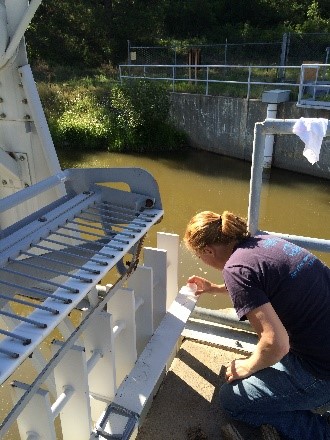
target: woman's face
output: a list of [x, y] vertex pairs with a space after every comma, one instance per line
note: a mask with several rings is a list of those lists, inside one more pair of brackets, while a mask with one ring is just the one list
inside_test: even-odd
[[209, 245], [204, 248], [195, 255], [202, 260], [206, 264], [211, 267], [222, 271], [226, 263], [232, 252], [235, 243], [227, 245], [220, 244], [214, 245]]

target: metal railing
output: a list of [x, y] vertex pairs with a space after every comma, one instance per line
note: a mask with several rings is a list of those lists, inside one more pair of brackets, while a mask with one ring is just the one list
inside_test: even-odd
[[[133, 65], [119, 65], [120, 82], [129, 79], [140, 79], [172, 83], [172, 92], [194, 92], [208, 94], [221, 94], [226, 85], [236, 92], [239, 86], [246, 87], [245, 99], [259, 98], [262, 91], [270, 87], [283, 88], [289, 89], [299, 95], [298, 103], [302, 105], [314, 106], [313, 101], [318, 103], [318, 107], [329, 108], [330, 102], [323, 104], [322, 97], [330, 95], [330, 64], [304, 64], [300, 66], [241, 65], [190, 65], [182, 64], [164, 65], [137, 64]], [[306, 101], [302, 99], [311, 85], [313, 89], [312, 97]], [[252, 86], [260, 88], [251, 96]], [[306, 72], [313, 73], [313, 81], [311, 82]], [[321, 77], [318, 72], [322, 72]]]
[[299, 91], [297, 105], [300, 106], [310, 106], [312, 102], [312, 107], [325, 108], [330, 108], [330, 64], [303, 64], [301, 67]]
[[[261, 66], [227, 65], [119, 65], [120, 82], [126, 79], [142, 79], [162, 81], [172, 83], [172, 92], [180, 91], [178, 84], [183, 82], [188, 86], [199, 86], [201, 92], [201, 86], [205, 87], [204, 94], [210, 95], [210, 86], [224, 84], [237, 86], [242, 85], [246, 86], [246, 98], [249, 99], [251, 94], [251, 86], [258, 86], [296, 87], [298, 89], [300, 84], [297, 81], [299, 77], [300, 66]], [[287, 72], [286, 76], [293, 78], [285, 82], [281, 82], [277, 79], [284, 68]]]

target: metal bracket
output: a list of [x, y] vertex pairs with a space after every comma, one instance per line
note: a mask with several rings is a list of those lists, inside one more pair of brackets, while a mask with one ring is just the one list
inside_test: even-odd
[[[106, 439], [112, 440], [116, 439], [117, 440], [129, 440], [132, 433], [139, 418], [139, 414], [125, 408], [115, 403], [111, 403], [106, 410], [104, 415], [99, 425], [96, 429], [97, 436], [101, 436]], [[109, 434], [104, 431], [104, 427], [108, 420], [111, 414], [117, 414], [125, 417], [128, 419], [122, 434]]]

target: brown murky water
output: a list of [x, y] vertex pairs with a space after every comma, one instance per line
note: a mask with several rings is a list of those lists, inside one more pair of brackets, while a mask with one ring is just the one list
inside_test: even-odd
[[[165, 214], [163, 221], [150, 232], [145, 245], [156, 246], [156, 231], [179, 234], [182, 238], [187, 222], [197, 211], [210, 210], [218, 212], [229, 210], [247, 217], [251, 163], [197, 150], [191, 150], [179, 156], [146, 156], [99, 152], [77, 153], [59, 152], [62, 168], [79, 167], [139, 167], [148, 170], [158, 182]], [[263, 187], [259, 227], [264, 230], [321, 238], [330, 239], [329, 217], [330, 211], [330, 181], [300, 174], [272, 168], [270, 179]], [[221, 282], [221, 274], [205, 266], [190, 255], [181, 244], [180, 254], [179, 285], [185, 284], [188, 275], [199, 274], [216, 282]], [[227, 307], [231, 304], [222, 298], [220, 302], [205, 294], [199, 301], [198, 305], [213, 308]], [[316, 253], [326, 264], [330, 266], [330, 254]]]

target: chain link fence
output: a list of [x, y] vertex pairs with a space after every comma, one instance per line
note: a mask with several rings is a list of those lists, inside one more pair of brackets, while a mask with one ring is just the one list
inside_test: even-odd
[[298, 34], [290, 33], [283, 34], [282, 41], [268, 42], [234, 43], [227, 42], [223, 44], [203, 45], [182, 45], [174, 47], [158, 46], [137, 46], [128, 41], [128, 57], [127, 64], [194, 64], [214, 64], [233, 65], [237, 64], [242, 65], [300, 65], [304, 62], [309, 61], [325, 63], [330, 62], [330, 37], [329, 33]]
[[282, 50], [282, 41], [270, 43], [245, 43], [239, 44], [235, 43], [231, 43], [208, 45], [188, 45], [177, 47], [162, 47], [140, 46], [135, 46], [128, 43], [128, 64], [205, 64], [224, 64], [228, 65], [233, 64], [280, 64], [280, 58]]
[[302, 34], [300, 35], [291, 33], [287, 34], [287, 38], [286, 51], [287, 49], [286, 60], [286, 65], [300, 65], [307, 62], [312, 62], [328, 64], [330, 60], [329, 54], [330, 48], [330, 33], [316, 33]]

